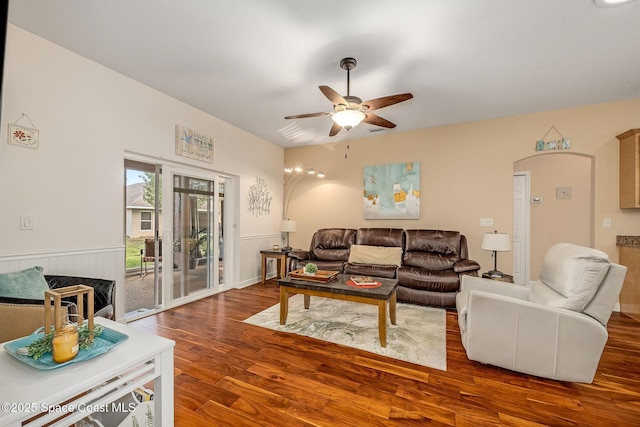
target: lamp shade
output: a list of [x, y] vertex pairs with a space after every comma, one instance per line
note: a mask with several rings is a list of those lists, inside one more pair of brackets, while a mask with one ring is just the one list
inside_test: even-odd
[[510, 238], [508, 233], [485, 233], [482, 240], [481, 249], [485, 250], [494, 251], [510, 251], [511, 247]]
[[296, 222], [293, 220], [282, 220], [281, 224], [281, 228], [280, 231], [283, 232], [295, 232], [296, 230]]
[[337, 112], [332, 115], [332, 120], [336, 123], [344, 128], [349, 129], [356, 126], [365, 118], [365, 114], [360, 111], [351, 109], [345, 109]]

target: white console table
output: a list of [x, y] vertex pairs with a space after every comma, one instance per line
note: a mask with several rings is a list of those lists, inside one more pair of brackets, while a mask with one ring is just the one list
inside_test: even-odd
[[[97, 323], [128, 335], [128, 339], [108, 352], [93, 359], [46, 371], [36, 369], [14, 358], [0, 344], [0, 426], [18, 426], [30, 419], [26, 426], [41, 426], [59, 419], [60, 425], [71, 425], [91, 414], [84, 409], [107, 407], [113, 402], [136, 388], [153, 381], [154, 396], [155, 426], [169, 427], [174, 425], [173, 341], [102, 318], [95, 318]], [[43, 413], [45, 408], [55, 408]]]

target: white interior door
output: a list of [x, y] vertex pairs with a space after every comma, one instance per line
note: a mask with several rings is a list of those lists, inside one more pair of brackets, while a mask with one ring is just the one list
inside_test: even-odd
[[526, 285], [529, 281], [529, 275], [530, 268], [529, 264], [530, 256], [529, 257], [530, 239], [529, 233], [530, 227], [530, 211], [529, 207], [530, 179], [530, 172], [516, 172], [513, 176], [513, 276], [515, 284]]

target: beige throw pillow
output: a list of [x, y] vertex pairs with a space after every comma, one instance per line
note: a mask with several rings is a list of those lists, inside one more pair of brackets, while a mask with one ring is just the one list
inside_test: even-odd
[[350, 249], [349, 262], [352, 263], [371, 264], [384, 265], [393, 265], [400, 266], [402, 261], [402, 247], [384, 247], [380, 246], [358, 245], [353, 244]]

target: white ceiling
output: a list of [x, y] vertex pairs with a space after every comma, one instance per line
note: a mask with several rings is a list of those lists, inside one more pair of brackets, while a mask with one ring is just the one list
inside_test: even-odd
[[285, 115], [331, 111], [331, 104], [317, 87], [325, 84], [346, 96], [346, 72], [339, 67], [339, 60], [348, 56], [356, 57], [359, 66], [351, 72], [351, 93], [365, 100], [405, 92], [413, 93], [414, 99], [375, 111], [398, 126], [393, 130], [371, 131], [381, 129], [364, 123], [350, 131], [352, 139], [375, 135], [640, 97], [640, 1], [614, 8], [597, 8], [592, 0], [271, 0], [10, 0], [9, 22], [18, 26], [276, 144], [285, 148], [345, 139], [346, 130], [329, 139], [330, 117], [284, 120]]

